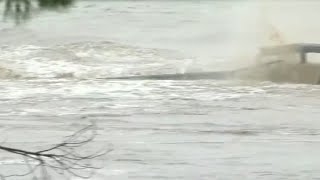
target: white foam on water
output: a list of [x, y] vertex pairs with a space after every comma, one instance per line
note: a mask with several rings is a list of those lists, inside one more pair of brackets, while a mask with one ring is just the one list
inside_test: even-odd
[[[106, 77], [139, 74], [160, 74], [168, 72], [186, 72], [195, 69], [212, 69], [224, 64], [234, 57], [247, 60], [246, 51], [251, 55], [253, 51], [262, 40], [255, 37], [265, 37], [257, 18], [260, 3], [248, 1], [86, 1], [85, 4], [101, 3], [101, 5], [83, 7], [81, 4], [73, 9], [73, 13], [57, 16], [53, 13], [37, 17], [24, 27], [30, 31], [17, 30], [13, 31], [7, 30], [1, 31], [0, 43], [8, 45], [0, 48], [0, 66], [21, 76], [21, 79], [0, 79], [0, 109], [1, 133], [5, 130], [10, 144], [25, 148], [56, 142], [65, 135], [77, 130], [92, 120], [98, 123], [98, 131], [97, 144], [112, 143], [115, 150], [107, 155], [106, 166], [97, 172], [95, 179], [148, 179], [182, 179], [186, 180], [203, 179], [311, 179], [319, 176], [319, 160], [317, 159], [319, 146], [319, 86], [290, 84], [276, 84], [269, 82], [249, 82], [204, 80], [194, 81], [155, 81], [151, 80], [121, 81], [98, 79]], [[294, 32], [307, 29], [295, 23], [294, 19], [301, 15], [300, 20], [316, 14], [316, 0], [310, 5], [313, 12], [297, 13], [300, 5], [306, 11], [308, 5], [297, 4], [291, 8], [281, 5], [271, 21], [282, 32], [294, 25]], [[317, 25], [312, 25], [310, 31], [305, 31], [298, 40], [314, 40], [305, 32], [316, 32]], [[14, 159], [7, 159], [12, 171], [20, 171], [22, 166], [16, 167]], [[286, 24], [280, 12], [289, 18], [292, 14], [292, 19]], [[271, 8], [277, 8], [277, 3], [283, 2], [274, 2]], [[296, 33], [288, 33], [289, 40]]]
[[101, 42], [93, 43], [85, 42], [83, 43], [77, 43], [61, 45], [50, 47], [28, 46], [22, 46], [14, 47], [6, 46], [0, 49], [1, 54], [0, 57], [2, 66], [13, 71], [23, 78], [73, 78], [82, 79], [99, 78], [139, 74], [148, 74], [175, 73], [179, 71], [180, 64], [186, 61], [181, 55], [173, 55], [170, 51], [140, 48], [120, 45], [107, 42]]

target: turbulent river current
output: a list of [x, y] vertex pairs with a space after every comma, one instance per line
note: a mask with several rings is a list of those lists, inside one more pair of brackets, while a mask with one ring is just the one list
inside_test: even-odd
[[[17, 27], [9, 21], [0, 23], [0, 141], [4, 145], [27, 149], [37, 149], [58, 142], [65, 136], [92, 122], [96, 123], [98, 136], [92, 149], [102, 146], [113, 150], [102, 160], [95, 162], [104, 166], [91, 179], [137, 180], [176, 179], [190, 180], [215, 179], [320, 179], [320, 159], [318, 159], [320, 144], [320, 103], [317, 99], [320, 94], [320, 87], [316, 85], [230, 80], [114, 80], [107, 80], [111, 77], [209, 71], [237, 68], [252, 63], [248, 60], [255, 55], [259, 37], [263, 36], [253, 15], [258, 16], [262, 5], [254, 1], [193, 1], [189, 0], [163, 1], [115, 1], [79, 1], [66, 12], [44, 12], [37, 14], [29, 21]], [[23, 159], [0, 151], [0, 174], [13, 174], [25, 170]], [[306, 1], [306, 3], [274, 5], [276, 14], [280, 8], [289, 8], [285, 15], [289, 17], [299, 8], [319, 8], [320, 3]], [[309, 32], [316, 32], [316, 25], [309, 25]], [[306, 10], [305, 16], [313, 16], [315, 12]], [[296, 36], [298, 40], [305, 39], [309, 41], [311, 37]], [[294, 25], [294, 20], [288, 20], [286, 25]], [[287, 35], [291, 38], [296, 32]], [[279, 27], [285, 29], [285, 24]]]

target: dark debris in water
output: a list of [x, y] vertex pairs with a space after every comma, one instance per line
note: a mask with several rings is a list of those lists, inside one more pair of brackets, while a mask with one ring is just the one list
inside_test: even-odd
[[223, 134], [239, 135], [245, 136], [256, 135], [260, 134], [256, 131], [250, 130], [209, 130], [207, 131], [198, 131], [201, 133], [208, 133]]
[[247, 111], [261, 110], [265, 108], [253, 107], [242, 107], [241, 110], [249, 110]]

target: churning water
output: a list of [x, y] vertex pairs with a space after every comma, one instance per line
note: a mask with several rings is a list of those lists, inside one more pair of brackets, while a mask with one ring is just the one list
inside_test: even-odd
[[[35, 14], [33, 19], [19, 27], [14, 27], [8, 22], [1, 22], [0, 27], [0, 122], [1, 142], [9, 146], [28, 148], [41, 147], [52, 143], [92, 121], [96, 122], [99, 134], [96, 144], [106, 144], [114, 150], [108, 154], [102, 169], [91, 179], [191, 179], [320, 179], [320, 160], [318, 156], [320, 129], [320, 115], [319, 86], [299, 84], [277, 84], [268, 82], [229, 81], [207, 80], [186, 81], [164, 80], [106, 80], [105, 78], [119, 76], [190, 72], [229, 69], [249, 64], [257, 49], [264, 41], [265, 30], [261, 24], [261, 3], [250, 1], [178, 1], [87, 1], [79, 2], [68, 12], [61, 13], [45, 12], [41, 14]], [[294, 1], [290, 3], [268, 5], [267, 10], [273, 7], [270, 21], [276, 24], [282, 33], [292, 26], [292, 31], [287, 33], [284, 39], [288, 42], [318, 40], [317, 34], [312, 37], [309, 33], [318, 31], [315, 24], [306, 23], [309, 34], [302, 36], [307, 28], [301, 24], [318, 14], [313, 10], [320, 5], [314, 1], [302, 3]], [[1, 174], [16, 172], [21, 163], [18, 158], [1, 152]], [[303, 10], [303, 14], [293, 16], [299, 10]], [[276, 15], [286, 20], [276, 19]]]

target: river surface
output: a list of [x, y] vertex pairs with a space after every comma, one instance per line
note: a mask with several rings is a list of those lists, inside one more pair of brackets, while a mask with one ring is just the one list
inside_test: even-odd
[[[96, 175], [91, 178], [99, 180], [110, 179], [118, 180], [133, 179], [139, 180], [174, 179], [192, 180], [221, 179], [320, 179], [320, 160], [319, 156], [320, 138], [320, 87], [316, 85], [230, 80], [108, 80], [106, 78], [119, 76], [193, 72], [228, 69], [250, 64], [250, 58], [255, 55], [263, 33], [254, 16], [258, 16], [262, 5], [253, 1], [196, 1], [179, 0], [175, 1], [80, 1], [66, 13], [46, 12], [34, 15], [33, 19], [18, 27], [13, 26], [11, 21], [0, 23], [0, 77], [0, 140], [3, 145], [30, 149], [46, 147], [50, 144], [59, 142], [63, 137], [93, 122], [97, 125], [98, 135], [93, 149], [103, 146], [114, 150], [103, 159], [103, 168], [96, 171]], [[275, 18], [283, 31], [290, 26], [296, 27], [295, 23], [302, 22], [301, 14], [294, 16], [299, 8], [306, 10], [304, 16], [309, 17], [320, 14], [307, 9], [319, 8], [320, 3], [306, 1], [305, 3], [281, 4], [274, 4], [274, 11], [281, 14], [280, 8], [290, 8], [280, 17], [293, 17], [284, 24], [279, 23], [282, 18]], [[0, 174], [20, 173], [23, 169], [20, 157], [1, 152], [0, 157], [1, 166]], [[290, 42], [311, 39], [310, 33], [318, 30], [314, 22], [293, 31], [287, 32]], [[303, 36], [301, 32], [308, 28], [309, 33]], [[312, 40], [320, 38], [315, 35]]]

